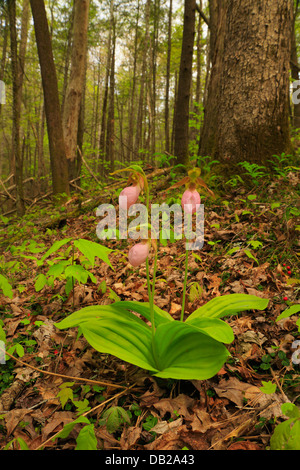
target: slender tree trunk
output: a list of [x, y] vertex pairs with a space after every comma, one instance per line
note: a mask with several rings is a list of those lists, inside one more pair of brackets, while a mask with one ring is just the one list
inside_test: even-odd
[[110, 66], [111, 60], [111, 56], [112, 40], [111, 42], [112, 34], [112, 24], [110, 27], [107, 42], [107, 52], [106, 67], [106, 71], [104, 89], [104, 93], [102, 106], [101, 127], [99, 146], [99, 151], [100, 157], [103, 161], [102, 170], [103, 175], [106, 171], [104, 163], [106, 159], [105, 151], [106, 131], [107, 109], [108, 98], [109, 86]]
[[[77, 150], [75, 176], [76, 178], [80, 176], [82, 164], [83, 145], [84, 137], [84, 131], [85, 109], [86, 87], [86, 74], [87, 68], [88, 52], [86, 52], [85, 57], [85, 61], [84, 70], [85, 68], [84, 77], [84, 83], [83, 90], [81, 98], [80, 110], [78, 120], [77, 143], [78, 148]], [[77, 181], [77, 185], [80, 185], [80, 181]]]
[[106, 146], [106, 158], [109, 163], [111, 172], [114, 171], [114, 152], [115, 148], [114, 141], [114, 131], [115, 127], [114, 122], [115, 117], [114, 114], [114, 106], [115, 84], [115, 56], [116, 40], [115, 21], [114, 14], [113, 10], [114, 6], [113, 0], [111, 0], [111, 13], [112, 35], [112, 42], [111, 65], [110, 76], [109, 99], [108, 108], [107, 123]]
[[36, 39], [42, 78], [42, 82], [44, 94], [45, 110], [47, 125], [49, 143], [53, 192], [56, 197], [62, 193], [69, 194], [69, 186], [68, 167], [65, 148], [61, 115], [58, 91], [57, 75], [53, 58], [51, 42], [44, 1], [40, 0], [30, 0], [34, 22]]
[[145, 29], [143, 49], [143, 57], [141, 73], [140, 84], [139, 100], [138, 105], [136, 135], [134, 149], [134, 153], [137, 159], [138, 158], [140, 147], [142, 143], [143, 137], [143, 127], [144, 111], [145, 89], [146, 74], [147, 68], [147, 63], [149, 47], [150, 38], [149, 37], [149, 30], [150, 10], [150, 6], [151, 0], [147, 0], [145, 8]]
[[[197, 32], [196, 55], [196, 83], [195, 98], [195, 102], [199, 105], [201, 100], [201, 73], [202, 51], [202, 25], [201, 16], [199, 13], [198, 18]], [[199, 111], [199, 106], [195, 107], [195, 112], [198, 113]], [[200, 8], [202, 11], [202, 0], [200, 0]]]
[[74, 7], [74, 18], [73, 39], [70, 75], [66, 93], [66, 97], [64, 105], [63, 122], [64, 137], [66, 152], [66, 156], [68, 160], [69, 174], [70, 181], [76, 177], [76, 156], [77, 142], [78, 122], [85, 75], [85, 65], [87, 49], [87, 38], [89, 7], [89, 0], [75, 0]]
[[272, 155], [288, 152], [290, 148], [289, 127], [289, 69], [293, 4], [293, 0], [275, 0], [271, 2], [246, 0], [210, 0], [210, 26], [211, 36], [210, 47], [212, 66], [208, 90], [203, 129], [201, 134], [200, 155], [211, 155], [222, 163], [227, 169], [229, 173], [236, 172], [236, 162], [246, 161], [265, 164]]
[[170, 0], [169, 8], [168, 27], [168, 39], [167, 56], [166, 79], [165, 105], [165, 148], [166, 152], [170, 153], [170, 126], [169, 119], [170, 121], [169, 115], [170, 117], [169, 109], [170, 75], [171, 53], [171, 48], [172, 42], [171, 44], [172, 34], [172, 0]]
[[[152, 76], [149, 85], [149, 100], [150, 134], [150, 157], [152, 162], [152, 160], [156, 150], [156, 98], [157, 94], [156, 87], [157, 63], [158, 36], [159, 32], [160, 8], [160, 0], [155, 0], [154, 3], [153, 24], [152, 45], [150, 67]], [[150, 39], [151, 42], [151, 36]]]
[[13, 130], [12, 134], [13, 144], [13, 164], [15, 176], [15, 180], [17, 193], [16, 202], [17, 213], [22, 216], [25, 212], [23, 181], [23, 162], [21, 149], [20, 146], [20, 122], [21, 116], [22, 94], [26, 50], [28, 30], [29, 12], [29, 5], [28, 0], [24, 0], [23, 5], [21, 24], [21, 36], [20, 41], [19, 52], [18, 54], [16, 21], [16, 4], [15, 0], [8, 0], [8, 9], [10, 24], [11, 53], [12, 61], [13, 89]]
[[[0, 65], [0, 80], [3, 81], [5, 69], [6, 61], [7, 46], [8, 42], [9, 26], [9, 22], [6, 16], [5, 17], [5, 22], [3, 30], [3, 38], [2, 53]], [[2, 105], [0, 101], [0, 114], [1, 116]]]
[[137, 11], [135, 31], [134, 47], [133, 68], [132, 80], [130, 101], [129, 116], [128, 138], [127, 147], [127, 158], [130, 162], [132, 158], [133, 146], [134, 124], [135, 99], [136, 91], [136, 85], [137, 63], [137, 56], [138, 36], [139, 16], [140, 4], [140, 0], [138, 0]]
[[174, 151], [176, 158], [177, 164], [187, 165], [189, 158], [189, 117], [190, 101], [193, 59], [193, 53], [195, 30], [195, 20], [196, 0], [185, 0], [184, 20], [182, 46], [180, 67], [177, 97], [176, 107], [174, 121], [175, 119]]

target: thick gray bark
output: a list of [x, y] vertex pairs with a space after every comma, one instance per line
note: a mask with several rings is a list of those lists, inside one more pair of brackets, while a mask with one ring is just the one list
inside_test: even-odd
[[235, 163], [246, 160], [251, 162], [264, 163], [273, 155], [289, 151], [290, 146], [289, 129], [289, 68], [291, 44], [291, 33], [293, 13], [293, 0], [274, 0], [270, 3], [263, 0], [210, 0], [210, 22], [211, 28], [210, 57], [212, 65], [199, 151], [200, 155], [211, 155], [223, 163], [228, 163], [229, 170], [236, 171]]

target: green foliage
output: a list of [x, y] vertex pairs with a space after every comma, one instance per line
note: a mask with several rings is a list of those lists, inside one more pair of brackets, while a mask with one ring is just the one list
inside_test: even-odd
[[275, 393], [275, 392], [277, 388], [276, 384], [274, 384], [271, 382], [262, 381], [262, 387], [260, 389], [263, 393], [267, 394], [271, 394]]
[[65, 408], [66, 404], [70, 402], [75, 406], [77, 410], [77, 414], [80, 415], [84, 413], [90, 409], [89, 404], [87, 399], [81, 400], [77, 400], [74, 395], [74, 393], [72, 387], [74, 386], [74, 382], [63, 382], [65, 383], [61, 384], [59, 388], [62, 389], [58, 392], [57, 397], [58, 398], [59, 398], [62, 408]]
[[0, 288], [5, 296], [12, 298], [13, 297], [13, 293], [11, 285], [7, 279], [2, 275], [0, 273]]
[[165, 378], [194, 380], [204, 380], [210, 378], [218, 372], [230, 354], [224, 345], [232, 342], [234, 338], [233, 333], [229, 325], [220, 319], [226, 315], [232, 315], [244, 310], [256, 309], [263, 310], [268, 305], [268, 300], [244, 294], [232, 294], [215, 298], [191, 314], [185, 322], [175, 321], [167, 312], [154, 306], [154, 316], [156, 328], [153, 336], [150, 327], [132, 312], [138, 313], [144, 316], [147, 320], [151, 319], [150, 305], [146, 303], [128, 301], [124, 302], [120, 301], [110, 305], [87, 307], [75, 312], [55, 325], [60, 329], [77, 327], [92, 347], [101, 352], [111, 354], [137, 366], [148, 370], [157, 377]]
[[[40, 273], [37, 277], [35, 283], [35, 291], [40, 292], [46, 285], [53, 286], [55, 279], [66, 279], [65, 290], [68, 296], [76, 281], [80, 284], [86, 284], [89, 277], [95, 284], [96, 278], [88, 268], [95, 266], [95, 258], [98, 257], [112, 268], [108, 255], [112, 250], [92, 241], [81, 239], [76, 240], [72, 243], [70, 238], [55, 241], [53, 244], [40, 259], [34, 257], [38, 266], [42, 266], [47, 261], [50, 266], [46, 274]], [[63, 254], [58, 251], [67, 244], [70, 244]], [[58, 256], [51, 260], [47, 259], [52, 255], [58, 252]], [[80, 252], [85, 258], [81, 259]], [[75, 247], [78, 251], [75, 256]]]
[[282, 413], [290, 418], [281, 423], [276, 427], [272, 436], [270, 440], [270, 450], [300, 450], [300, 411], [298, 407], [294, 404], [290, 403], [285, 403], [281, 407]]
[[266, 176], [266, 170], [265, 166], [256, 164], [257, 163], [251, 163], [247, 161], [246, 161], [238, 163], [239, 166], [246, 170], [245, 175], [251, 178], [253, 183], [257, 186], [259, 185], [259, 181], [261, 178]]
[[84, 416], [80, 416], [70, 423], [66, 424], [62, 430], [59, 434], [55, 436], [55, 439], [59, 438], [62, 439], [66, 439], [77, 424], [83, 424], [84, 426], [79, 432], [76, 439], [77, 446], [76, 444], [75, 450], [97, 450], [97, 440], [95, 435], [94, 424], [91, 424], [88, 418]]
[[[300, 304], [295, 304], [286, 309], [277, 317], [276, 322], [277, 322], [283, 319], [287, 318], [300, 312]], [[296, 323], [298, 327], [298, 331], [300, 332], [300, 319], [298, 319]]]
[[120, 427], [127, 423], [128, 424], [130, 424], [130, 414], [123, 408], [119, 406], [113, 406], [109, 408], [102, 414], [101, 420], [100, 418], [99, 422], [100, 426], [105, 424], [107, 429], [109, 433], [113, 433], [117, 431]]

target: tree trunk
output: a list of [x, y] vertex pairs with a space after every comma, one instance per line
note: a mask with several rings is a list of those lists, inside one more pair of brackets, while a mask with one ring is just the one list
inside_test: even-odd
[[236, 163], [243, 161], [265, 164], [272, 155], [288, 152], [290, 148], [289, 127], [289, 69], [293, 7], [293, 0], [274, 0], [270, 3], [263, 0], [210, 0], [210, 54], [212, 65], [199, 151], [199, 155], [211, 155], [227, 167], [229, 172], [236, 172]]
[[58, 91], [58, 87], [56, 71], [52, 52], [52, 48], [46, 13], [44, 1], [38, 0], [30, 0], [31, 8], [34, 22], [36, 39], [42, 78], [42, 82], [44, 94], [45, 110], [47, 125], [51, 165], [53, 194], [57, 196], [62, 193], [69, 194], [69, 187], [68, 168], [66, 156], [60, 107]]
[[63, 116], [63, 126], [66, 152], [66, 156], [68, 161], [69, 173], [70, 181], [76, 177], [76, 157], [77, 141], [78, 123], [80, 108], [85, 76], [85, 65], [87, 49], [87, 38], [89, 7], [89, 0], [75, 0], [74, 7], [74, 18], [73, 39], [70, 74], [69, 81], [67, 88]]
[[[297, 3], [293, 18], [291, 44], [291, 77], [294, 82], [294, 80], [299, 81], [299, 70], [297, 50], [296, 34], [295, 30], [296, 22], [296, 17], [298, 13], [298, 1]], [[300, 129], [300, 102], [296, 101], [298, 102], [293, 103], [293, 107], [292, 124], [295, 129]]]
[[75, 7], [73, 3], [73, 7], [72, 12], [70, 16], [70, 23], [69, 23], [67, 39], [66, 49], [64, 61], [64, 69], [63, 86], [61, 104], [61, 112], [63, 116], [64, 110], [64, 106], [66, 95], [68, 82], [68, 78], [70, 65], [72, 46], [72, 34], [74, 26], [74, 13]]
[[[8, 40], [9, 26], [9, 22], [7, 16], [5, 16], [5, 20], [4, 18], [5, 23], [3, 28], [1, 32], [3, 34], [2, 53], [0, 64], [0, 81], [3, 81], [5, 69], [6, 61], [6, 56]], [[2, 109], [1, 98], [0, 100], [0, 115]]]
[[21, 25], [21, 36], [20, 41], [19, 52], [18, 54], [16, 21], [16, 4], [15, 0], [8, 0], [8, 10], [10, 26], [11, 53], [12, 63], [13, 89], [13, 129], [12, 134], [13, 146], [13, 165], [15, 177], [15, 181], [17, 194], [16, 199], [16, 206], [18, 215], [22, 216], [25, 212], [24, 194], [23, 185], [23, 160], [20, 145], [20, 122], [21, 116], [22, 94], [26, 49], [28, 32], [29, 12], [29, 5], [28, 0], [24, 0], [23, 5]]
[[138, 33], [140, 13], [140, 0], [138, 0], [137, 9], [135, 30], [134, 47], [133, 68], [130, 100], [129, 115], [128, 133], [127, 154], [127, 160], [130, 161], [132, 160], [133, 146], [134, 124], [135, 99], [136, 91], [136, 85], [137, 63], [138, 37]]
[[166, 152], [170, 153], [170, 132], [169, 115], [170, 117], [169, 109], [169, 105], [170, 71], [171, 55], [172, 23], [172, 0], [170, 0], [169, 8], [168, 27], [168, 39], [167, 56], [166, 79], [165, 107], [165, 148]]
[[145, 94], [145, 85], [146, 79], [147, 63], [149, 48], [150, 37], [149, 36], [150, 5], [151, 1], [147, 0], [145, 7], [145, 31], [143, 43], [143, 58], [141, 70], [140, 86], [138, 107], [137, 116], [136, 136], [135, 140], [134, 151], [135, 158], [138, 159], [139, 157], [140, 146], [142, 145], [143, 133], [144, 106]]
[[114, 5], [113, 0], [111, 0], [110, 17], [111, 24], [112, 30], [112, 43], [110, 75], [110, 81], [108, 107], [107, 123], [106, 146], [106, 158], [109, 163], [110, 172], [114, 172], [114, 127], [114, 106], [115, 84], [115, 59], [116, 37], [115, 25], [114, 10]]
[[[195, 101], [197, 104], [195, 108], [195, 112], [199, 115], [199, 107], [201, 99], [201, 76], [202, 54], [202, 27], [201, 16], [199, 13], [198, 18], [197, 32], [196, 59], [196, 71], [197, 69], [196, 80]], [[200, 0], [200, 10], [202, 10], [202, 0]]]
[[112, 40], [111, 42], [112, 34], [112, 25], [110, 25], [109, 33], [107, 40], [107, 49], [106, 68], [106, 72], [104, 88], [104, 93], [102, 105], [101, 128], [99, 143], [99, 155], [102, 160], [102, 175], [106, 174], [106, 167], [105, 163], [106, 157], [105, 151], [106, 133], [107, 107], [108, 100], [109, 84], [110, 68], [111, 58]]
[[185, 0], [184, 20], [182, 46], [178, 86], [177, 99], [175, 110], [174, 123], [175, 132], [174, 137], [174, 152], [177, 164], [187, 165], [189, 156], [188, 150], [189, 138], [189, 117], [190, 101], [193, 59], [193, 53], [195, 30], [195, 20], [196, 0]]

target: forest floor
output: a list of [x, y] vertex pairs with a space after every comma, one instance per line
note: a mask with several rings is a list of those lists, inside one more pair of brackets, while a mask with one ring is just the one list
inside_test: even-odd
[[[299, 223], [300, 210], [299, 171], [292, 171], [284, 177], [265, 180], [245, 190], [242, 185], [218, 187], [215, 199], [203, 196], [205, 208], [205, 243], [201, 251], [189, 253], [187, 315], [217, 295], [246, 293], [269, 299], [268, 307], [263, 311], [246, 311], [225, 319], [233, 329], [235, 340], [228, 347], [231, 357], [212, 379], [201, 381], [157, 379], [149, 373], [114, 357], [94, 351], [82, 337], [77, 338], [77, 330], [60, 331], [53, 324], [73, 311], [85, 306], [112, 303], [117, 299], [124, 300], [148, 301], [145, 266], [135, 270], [127, 262], [128, 242], [115, 240], [100, 242], [113, 250], [109, 256], [113, 269], [99, 261], [92, 270], [93, 278], [78, 284], [66, 295], [66, 279], [59, 278], [51, 285], [43, 284], [50, 263], [73, 255], [67, 244], [45, 260], [42, 255], [58, 240], [70, 238], [98, 241], [96, 234], [96, 206], [85, 210], [83, 205], [75, 218], [74, 211], [78, 206], [78, 198], [74, 198], [57, 213], [44, 200], [21, 220], [2, 218], [0, 232], [1, 272], [12, 283], [13, 298], [0, 294], [0, 323], [6, 336], [6, 350], [11, 356], [1, 367], [0, 384], [0, 448], [59, 449], [74, 449], [80, 444], [78, 437], [80, 429], [94, 430], [98, 449], [117, 450], [239, 450], [268, 449], [275, 426], [284, 420], [280, 406], [288, 400], [299, 405], [300, 389], [299, 361], [292, 361], [293, 343], [299, 336], [296, 315], [276, 322], [277, 317], [290, 306], [300, 302]], [[159, 246], [155, 304], [170, 313], [176, 320], [180, 316], [184, 268], [184, 240]], [[169, 184], [165, 176], [159, 176], [150, 182], [154, 202], [161, 202], [161, 192]], [[276, 390], [269, 394], [261, 390], [264, 381], [276, 385]], [[113, 189], [106, 202], [117, 205], [118, 193]], [[59, 434], [69, 422], [74, 424], [65, 435]], [[178, 190], [167, 196], [176, 200], [181, 194]], [[86, 199], [96, 198], [98, 192], [87, 192]], [[79, 416], [84, 418], [82, 423], [73, 423]]]

